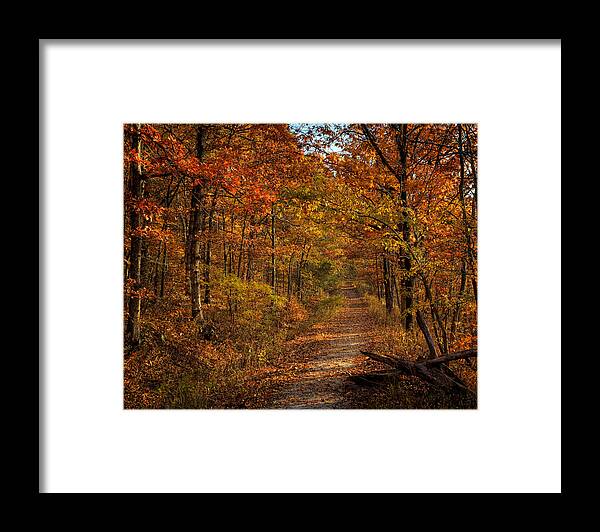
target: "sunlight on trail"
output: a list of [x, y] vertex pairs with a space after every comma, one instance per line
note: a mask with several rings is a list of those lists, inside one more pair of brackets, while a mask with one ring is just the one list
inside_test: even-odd
[[352, 285], [341, 289], [346, 301], [341, 309], [328, 321], [315, 327], [307, 339], [314, 341], [308, 354], [303, 356], [299, 354], [299, 359], [289, 364], [285, 371], [290, 380], [277, 391], [270, 408], [300, 409], [325, 408], [348, 408], [345, 395], [347, 376], [366, 359], [359, 351], [365, 348], [369, 338], [369, 333], [366, 321], [366, 304]]

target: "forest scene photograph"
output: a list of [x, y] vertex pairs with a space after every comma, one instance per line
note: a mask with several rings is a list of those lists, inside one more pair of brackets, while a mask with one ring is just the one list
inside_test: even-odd
[[477, 202], [478, 126], [472, 123], [213, 123], [128, 123], [123, 125], [123, 281], [124, 409], [477, 409]]

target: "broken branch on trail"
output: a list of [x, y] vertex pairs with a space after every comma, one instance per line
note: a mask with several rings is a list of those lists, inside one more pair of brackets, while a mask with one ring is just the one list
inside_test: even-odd
[[477, 357], [477, 349], [471, 349], [429, 359], [414, 361], [364, 351], [360, 352], [372, 359], [383, 363], [393, 368], [394, 372], [377, 372], [370, 374], [353, 376], [349, 379], [358, 384], [372, 384], [384, 382], [394, 376], [401, 375], [414, 376], [430, 384], [450, 392], [455, 391], [473, 393], [462, 380], [451, 371], [447, 365], [450, 361]]

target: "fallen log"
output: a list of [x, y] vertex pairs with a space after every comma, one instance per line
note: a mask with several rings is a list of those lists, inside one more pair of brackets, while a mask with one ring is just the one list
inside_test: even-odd
[[394, 369], [394, 373], [417, 377], [430, 384], [448, 391], [458, 391], [473, 394], [473, 391], [468, 388], [465, 383], [448, 368], [445, 364], [450, 361], [455, 360], [472, 358], [477, 356], [477, 350], [467, 350], [430, 359], [414, 361], [363, 351], [360, 352], [372, 359], [386, 364], [390, 366]]
[[402, 361], [400, 359], [386, 355], [382, 355], [364, 351], [360, 352], [375, 360], [394, 367], [398, 363]]
[[359, 375], [352, 375], [348, 377], [349, 380], [357, 384], [364, 386], [378, 386], [385, 383], [393, 381], [398, 375], [398, 373], [393, 371], [380, 371]]
[[387, 355], [383, 355], [361, 350], [361, 353], [373, 359], [384, 363], [393, 367], [399, 366], [419, 364], [427, 366], [434, 366], [456, 360], [472, 358], [477, 357], [477, 349], [471, 349], [440, 356], [435, 358], [416, 361], [411, 361]]
[[442, 356], [436, 358], [423, 361], [426, 365], [430, 366], [442, 364], [450, 361], [462, 359], [468, 359], [472, 358], [477, 357], [477, 349], [472, 349], [468, 350], [465, 350]]

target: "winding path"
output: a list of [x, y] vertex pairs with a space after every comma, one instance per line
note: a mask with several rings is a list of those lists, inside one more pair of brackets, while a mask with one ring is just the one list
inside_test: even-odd
[[298, 350], [293, 355], [292, 360], [285, 365], [286, 382], [280, 385], [272, 397], [270, 408], [289, 409], [338, 408], [351, 408], [348, 396], [352, 387], [347, 381], [348, 376], [359, 371], [361, 365], [367, 358], [359, 353], [361, 349], [366, 349], [370, 334], [370, 329], [366, 316], [366, 304], [353, 286], [342, 287], [344, 303], [334, 316], [325, 322], [312, 327], [308, 334], [298, 340]]

